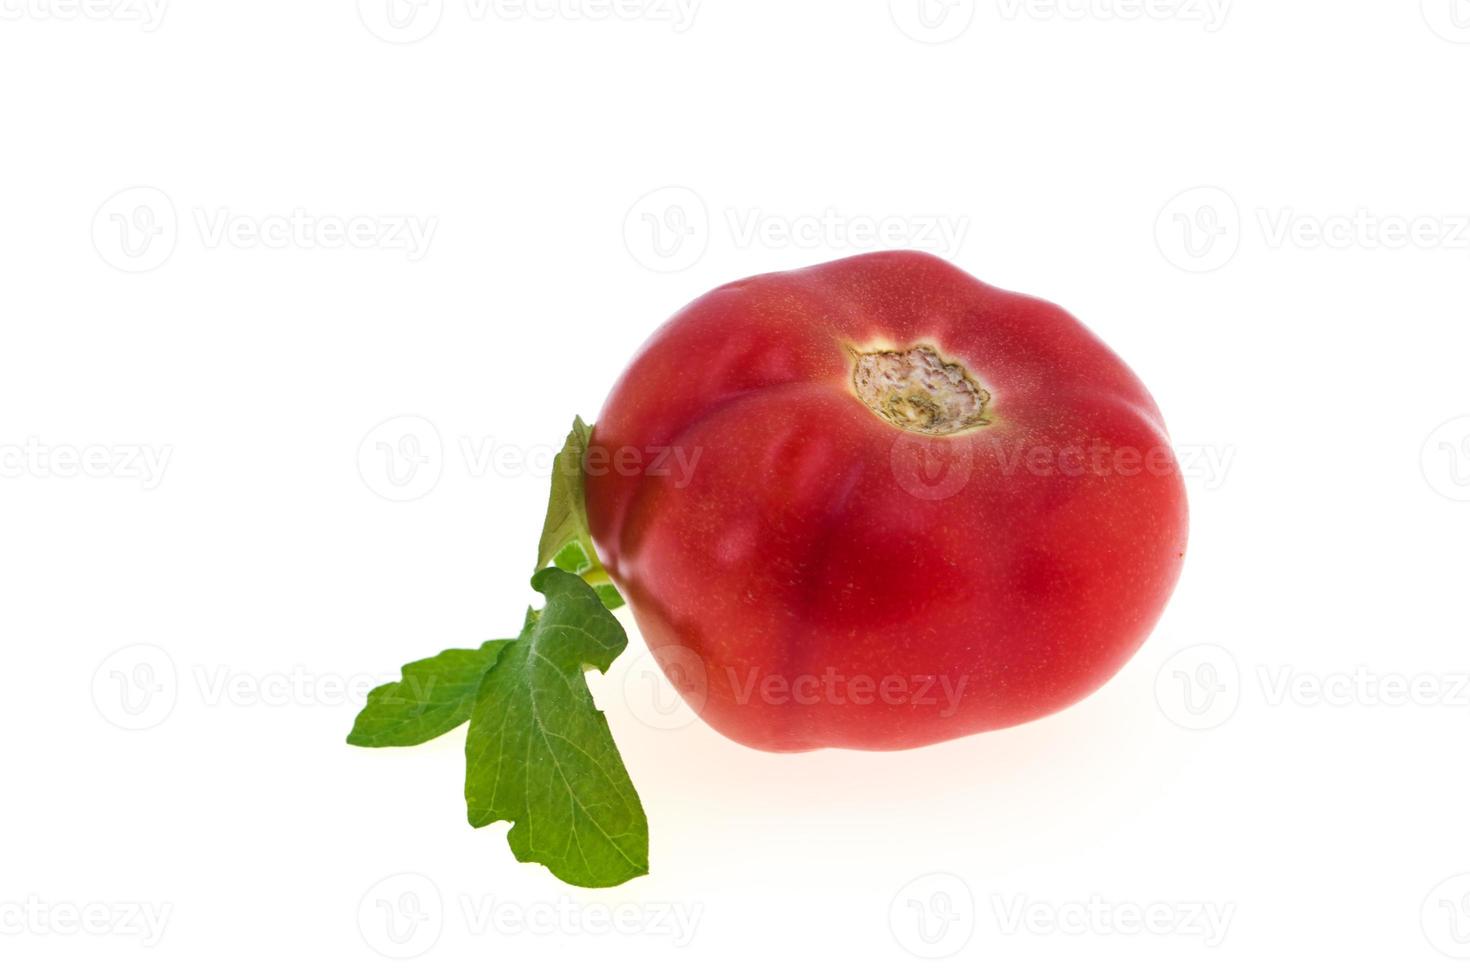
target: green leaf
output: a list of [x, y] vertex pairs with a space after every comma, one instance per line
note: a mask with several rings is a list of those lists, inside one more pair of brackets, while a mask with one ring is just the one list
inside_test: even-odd
[[593, 586], [594, 591], [608, 610], [616, 610], [624, 605], [625, 601], [614, 585], [610, 583], [602, 583]]
[[[569, 543], [557, 553], [553, 561], [555, 567], [580, 576], [585, 580], [596, 579], [601, 567], [596, 564], [595, 556], [589, 556], [580, 542], [574, 541]], [[604, 571], [600, 573], [605, 580], [598, 582], [589, 581], [595, 592], [608, 610], [616, 610], [626, 603]]]
[[476, 649], [450, 649], [430, 658], [405, 665], [402, 670], [402, 680], [377, 687], [369, 693], [366, 704], [357, 717], [347, 742], [355, 746], [376, 747], [417, 745], [448, 732], [469, 719], [482, 679], [511, 640], [494, 640]]
[[497, 663], [483, 678], [471, 717], [466, 746], [467, 769], [465, 791], [469, 821], [476, 828], [502, 819], [514, 822], [507, 839], [518, 860], [543, 864], [560, 879], [574, 885], [597, 888], [615, 885], [648, 872], [648, 831], [646, 817], [602, 713], [596, 707], [583, 677], [586, 666], [605, 672], [626, 645], [627, 635], [590, 586], [575, 575], [554, 567], [537, 572], [531, 585], [547, 597], [543, 611], [529, 613], [523, 634], [502, 651]]
[[567, 883], [590, 887], [613, 886], [648, 872], [647, 820], [604, 718], [587, 689], [585, 669], [605, 671], [627, 644], [627, 636], [610, 611], [624, 604], [596, 552], [586, 517], [584, 464], [592, 430], [578, 417], [557, 461], [532, 586], [547, 597], [543, 611], [529, 610], [520, 638], [488, 642], [476, 650], [456, 649], [404, 666], [401, 680], [372, 690], [347, 739], [351, 744], [372, 747], [417, 744], [445, 733], [467, 720], [465, 795], [470, 823], [477, 828], [498, 821], [511, 821], [508, 842], [519, 861], [541, 863]]
[[577, 417], [562, 449], [554, 461], [550, 498], [538, 550], [537, 569], [554, 566], [581, 576], [589, 584], [595, 587], [607, 608], [616, 609], [624, 603], [598, 558], [587, 521], [585, 502], [585, 458], [593, 430]]
[[553, 560], [553, 564], [558, 568], [580, 576], [593, 568], [593, 562], [579, 541], [570, 541], [556, 555]]

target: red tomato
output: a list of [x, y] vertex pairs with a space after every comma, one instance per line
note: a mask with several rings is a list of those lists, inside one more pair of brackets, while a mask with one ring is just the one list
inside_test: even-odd
[[596, 546], [662, 668], [704, 719], [735, 741], [768, 750], [905, 748], [1022, 723], [1062, 709], [1097, 689], [1135, 653], [1158, 619], [1180, 573], [1187, 533], [1186, 495], [1159, 410], [1139, 380], [1113, 352], [1070, 315], [1050, 303], [987, 286], [942, 260], [920, 253], [890, 251], [736, 282], [709, 293], [678, 313], [651, 338], [616, 385], [597, 422], [587, 461], [587, 510]]

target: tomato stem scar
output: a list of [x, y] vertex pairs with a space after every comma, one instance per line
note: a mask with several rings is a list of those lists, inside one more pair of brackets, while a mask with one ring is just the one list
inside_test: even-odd
[[929, 435], [948, 435], [991, 424], [984, 412], [992, 396], [973, 377], [962, 362], [944, 359], [934, 346], [923, 344], [904, 350], [883, 350], [863, 351], [847, 346], [854, 360], [852, 386], [857, 397], [880, 418], [904, 430]]

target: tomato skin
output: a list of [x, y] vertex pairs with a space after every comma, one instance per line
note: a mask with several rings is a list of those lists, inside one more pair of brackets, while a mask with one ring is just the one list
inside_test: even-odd
[[[885, 252], [739, 281], [712, 291], [678, 313], [647, 342], [612, 391], [594, 429], [586, 480], [587, 512], [597, 548], [659, 663], [706, 722], [737, 742], [777, 752], [820, 748], [901, 749], [1027, 722], [1062, 709], [1102, 686], [1140, 646], [1160, 616], [1182, 567], [1187, 533], [1186, 495], [1159, 410], [1139, 380], [1113, 352], [1065, 311], [1043, 301], [990, 287], [940, 259], [918, 252]], [[906, 431], [871, 410], [853, 391], [854, 351], [909, 350], [923, 345], [964, 366], [988, 393], [987, 424], [942, 437]]]

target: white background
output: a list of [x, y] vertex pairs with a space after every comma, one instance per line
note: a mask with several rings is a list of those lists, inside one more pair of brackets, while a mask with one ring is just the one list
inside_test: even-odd
[[[591, 969], [618, 976], [729, 976], [799, 969], [829, 975], [1043, 977], [1112, 970], [1139, 977], [1235, 977], [1246, 971], [1463, 976], [1470, 947], [1465, 595], [1470, 534], [1470, 337], [1467, 328], [1470, 5], [1463, 0], [1376, 2], [1017, 0], [708, 0], [694, 6], [631, 0], [615, 8], [431, 1], [390, 22], [386, 4], [0, 1], [0, 464], [3, 799], [0, 803], [0, 971], [9, 977], [258, 975], [507, 976]], [[502, 826], [471, 832], [462, 813], [462, 732], [416, 750], [359, 751], [342, 742], [365, 690], [409, 660], [513, 632], [525, 605], [549, 454], [576, 412], [592, 418], [623, 363], [668, 313], [722, 281], [892, 244], [937, 250], [987, 281], [1062, 302], [1104, 337], [1151, 386], [1188, 466], [1194, 525], [1185, 575], [1159, 629], [1120, 676], [1079, 707], [1022, 728], [900, 754], [762, 755], [661, 709], [640, 640], [595, 687], [649, 811], [653, 874], [610, 892], [578, 891], [509, 856]]]

